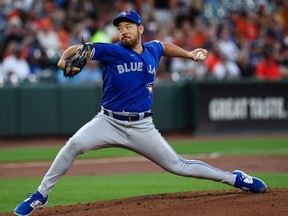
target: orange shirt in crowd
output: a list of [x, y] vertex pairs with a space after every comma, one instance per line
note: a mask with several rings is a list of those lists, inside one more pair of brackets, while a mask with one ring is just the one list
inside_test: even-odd
[[256, 77], [260, 79], [277, 80], [279, 80], [281, 77], [280, 70], [279, 66], [273, 57], [269, 57], [269, 58], [261, 60], [257, 66], [256, 67]]
[[211, 73], [214, 69], [215, 65], [220, 61], [218, 56], [216, 55], [212, 52], [210, 52], [205, 61], [205, 63], [208, 69], [209, 73]]

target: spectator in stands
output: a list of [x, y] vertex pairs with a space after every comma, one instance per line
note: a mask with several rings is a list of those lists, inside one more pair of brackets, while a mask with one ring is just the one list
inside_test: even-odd
[[86, 65], [80, 73], [76, 76], [71, 79], [63, 77], [63, 71], [60, 69], [57, 70], [56, 81], [59, 83], [69, 85], [73, 85], [92, 84], [101, 84], [102, 82], [102, 71], [100, 67], [98, 62], [94, 61], [88, 61]]
[[208, 77], [211, 79], [219, 80], [230, 79], [236, 79], [240, 77], [240, 69], [236, 63], [235, 61], [230, 60], [230, 59], [226, 57], [228, 56], [223, 54], [221, 50], [219, 49], [218, 44], [214, 44], [213, 46], [213, 50], [209, 53], [208, 57], [206, 60], [207, 67], [209, 72]]
[[81, 84], [98, 84], [102, 83], [102, 71], [100, 67], [99, 68], [99, 63], [95, 61], [88, 61], [86, 65], [83, 69], [79, 75], [80, 81], [81, 79]]
[[3, 25], [2, 37], [1, 35], [0, 37], [2, 40], [0, 41], [1, 45], [1, 53], [0, 55], [2, 59], [5, 57], [5, 53], [7, 49], [8, 44], [12, 42], [16, 43], [20, 43], [24, 37], [25, 35], [25, 29], [23, 25], [23, 21], [21, 19], [21, 11], [19, 10], [15, 10], [11, 9], [11, 11], [5, 11], [5, 7], [3, 7], [3, 11], [2, 12], [6, 19], [6, 23], [1, 23], [1, 25]]
[[56, 76], [56, 82], [60, 84], [67, 85], [80, 85], [81, 83], [80, 76], [79, 76], [80, 74], [74, 77], [72, 78], [74, 79], [70, 79], [63, 76], [63, 71], [61, 69], [57, 69]]
[[20, 44], [18, 44], [11, 42], [8, 46], [7, 52], [6, 56], [3, 61], [3, 66], [4, 76], [13, 83], [15, 84], [19, 82], [21, 82], [28, 78], [30, 74], [30, 70], [29, 65], [27, 61], [24, 57], [22, 52], [23, 48]]
[[65, 28], [63, 23], [59, 20], [56, 24], [55, 22], [55, 31], [58, 37], [60, 44], [59, 48], [60, 48], [61, 51], [64, 51], [66, 47], [67, 48], [70, 44], [69, 43], [69, 33]]
[[261, 80], [278, 80], [281, 78], [280, 67], [278, 63], [277, 63], [273, 54], [273, 49], [270, 47], [266, 47], [266, 48], [264, 51], [262, 60], [256, 65], [256, 78], [260, 79]]
[[279, 53], [278, 60], [279, 65], [280, 69], [280, 72], [282, 77], [287, 79], [288, 77], [288, 42], [287, 44], [283, 44]]
[[[80, 1], [51, 0], [47, 1], [27, 0], [23, 1], [0, 1], [0, 62], [4, 59], [8, 43], [15, 42], [23, 44], [29, 48], [28, 62], [33, 74], [37, 71], [56, 70], [53, 66], [64, 48], [68, 45], [80, 44], [82, 35], [85, 40], [99, 40], [99, 34], [102, 41], [106, 40], [115, 42], [115, 28], [111, 26], [111, 14], [115, 14], [115, 9], [120, 11], [124, 8], [139, 10], [145, 22], [147, 31], [143, 37], [144, 41], [152, 38], [175, 43], [190, 49], [201, 44], [210, 52], [211, 57], [209, 61], [215, 57], [209, 43], [213, 42], [219, 45], [221, 52], [230, 60], [237, 63], [241, 70], [241, 76], [252, 77], [255, 73], [254, 69], [262, 58], [263, 48], [268, 44], [277, 45], [279, 43], [283, 44], [288, 34], [288, 1], [227, 1], [223, 4], [224, 0], [207, 0], [203, 1], [197, 0], [192, 1], [186, 0], [166, 0], [162, 1], [150, 0], [146, 1], [136, 0], [106, 1], [96, 1], [92, 0]], [[287, 74], [286, 58], [285, 51], [281, 47], [281, 53], [276, 59], [280, 67], [280, 74]], [[165, 76], [159, 76], [158, 79], [171, 77], [171, 72], [175, 65], [170, 64], [170, 58], [163, 58]], [[210, 63], [206, 66], [211, 67]]]
[[176, 81], [181, 79], [184, 80], [186, 79], [191, 80], [191, 79], [202, 80], [205, 78], [207, 72], [207, 68], [205, 64], [202, 62], [198, 62], [198, 63], [185, 60], [178, 58], [173, 58], [171, 64], [172, 80]]
[[56, 55], [58, 59], [59, 54], [58, 54], [61, 50], [61, 43], [57, 33], [56, 32], [54, 28], [54, 24], [50, 18], [48, 17], [44, 17], [40, 22], [40, 28], [37, 32], [37, 38], [42, 48], [43, 47], [47, 52], [47, 54], [49, 58], [55, 58]]
[[257, 13], [256, 15], [255, 11], [247, 11], [241, 10], [238, 14], [236, 10], [234, 18], [235, 17], [232, 21], [234, 22], [235, 26], [235, 34], [239, 37], [243, 38], [251, 42], [258, 38], [258, 33], [259, 29], [257, 23]]
[[222, 29], [220, 31], [220, 35], [218, 40], [218, 44], [220, 51], [225, 58], [231, 61], [237, 61], [239, 54], [239, 49], [233, 39], [231, 31], [229, 26], [224, 24], [222, 27]]
[[241, 49], [240, 50], [239, 56], [237, 62], [237, 64], [239, 67], [241, 75], [241, 78], [254, 78], [255, 76], [255, 67], [250, 61], [250, 45], [249, 41], [245, 40], [243, 40]]
[[52, 64], [47, 56], [47, 52], [46, 51], [40, 44], [37, 38], [35, 37], [37, 29], [35, 26], [32, 25], [26, 28], [26, 36], [23, 40], [23, 45], [24, 43], [27, 47], [27, 60], [29, 64], [31, 72], [31, 73], [39, 78], [43, 76], [44, 76], [45, 71], [49, 70]]

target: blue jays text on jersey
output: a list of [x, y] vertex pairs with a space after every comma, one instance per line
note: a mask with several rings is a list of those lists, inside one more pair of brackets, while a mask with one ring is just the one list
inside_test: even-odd
[[142, 44], [143, 48], [143, 52], [140, 54], [124, 46], [119, 42], [113, 44], [107, 43], [94, 43], [94, 48], [90, 59], [100, 61], [103, 67], [103, 93], [101, 101], [101, 106], [109, 110], [117, 112], [143, 112], [151, 109], [153, 100], [152, 94], [154, 89], [155, 80], [159, 62], [164, 51], [164, 47], [162, 43], [158, 41], [151, 41]]

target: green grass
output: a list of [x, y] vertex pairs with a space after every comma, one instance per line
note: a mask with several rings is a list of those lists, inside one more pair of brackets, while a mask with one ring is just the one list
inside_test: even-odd
[[[171, 144], [178, 154], [209, 154], [213, 153], [226, 154], [288, 154], [288, 138], [275, 138], [269, 139], [235, 139], [211, 140], [195, 140], [175, 141], [171, 142]], [[14, 162], [33, 161], [53, 160], [60, 149], [60, 146], [50, 146], [46, 147], [40, 146], [38, 147], [28, 147], [6, 148], [2, 148], [0, 152], [0, 163]], [[91, 151], [79, 156], [79, 158], [99, 158], [110, 157], [129, 156], [133, 156], [138, 155], [133, 152], [127, 150], [116, 148], [109, 149], [104, 149], [96, 151]]]
[[[113, 175], [85, 176], [72, 177], [64, 176], [55, 187], [51, 193], [48, 206], [65, 205], [76, 203], [98, 201], [150, 194], [167, 193], [186, 191], [215, 190], [233, 188], [222, 184], [210, 181], [187, 178], [177, 176], [167, 173], [147, 173], [145, 174]], [[288, 154], [288, 138], [282, 138], [242, 139], [204, 140], [197, 140], [173, 141], [171, 144], [178, 154], [209, 154], [213, 153], [234, 155], [245, 154]], [[0, 212], [11, 212], [18, 203], [24, 199], [27, 192], [34, 192], [40, 183], [41, 178], [9, 179], [1, 179], [0, 175]], [[53, 160], [60, 149], [60, 146], [38, 147], [23, 147], [13, 148], [0, 148], [0, 163], [11, 162], [34, 161]], [[258, 177], [262, 178], [271, 188], [288, 188], [288, 173], [271, 174], [269, 173], [253, 173]], [[90, 151], [80, 156], [80, 158], [97, 158], [127, 156], [135, 156], [135, 153], [122, 149], [113, 148], [96, 151]]]
[[[38, 147], [25, 147], [9, 148], [1, 149], [0, 154], [0, 163], [15, 162], [42, 161], [49, 160], [53, 160], [60, 149], [61, 147], [57, 146], [53, 146], [47, 147], [40, 146]], [[102, 149], [98, 151], [91, 151], [79, 156], [79, 158], [99, 158], [110, 157], [125, 156], [129, 156], [136, 155], [136, 154], [126, 150], [122, 149], [114, 148], [110, 148], [112, 149]]]
[[[231, 187], [223, 184], [205, 180], [201, 180], [190, 178], [181, 177], [167, 173], [154, 173], [152, 174], [147, 173], [143, 174], [115, 175], [86, 176], [70, 177], [63, 177], [50, 194], [49, 202], [48, 206], [65, 205], [98, 201], [103, 200], [108, 200], [143, 195], [152, 194], [194, 191], [228, 189], [234, 189]], [[10, 180], [0, 179], [0, 212], [11, 212], [19, 202], [23, 200], [27, 192], [32, 192], [36, 189], [35, 186], [39, 185], [41, 179], [37, 178], [26, 178], [24, 179], [8, 179]], [[262, 178], [270, 188], [288, 188], [288, 174], [263, 174], [251, 173], [258, 177]]]

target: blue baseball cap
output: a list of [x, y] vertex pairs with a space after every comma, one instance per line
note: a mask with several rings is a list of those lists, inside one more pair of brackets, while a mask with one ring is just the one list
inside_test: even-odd
[[142, 19], [141, 17], [136, 11], [132, 10], [125, 10], [123, 11], [117, 15], [115, 19], [113, 20], [113, 24], [114, 26], [118, 26], [118, 25], [121, 21], [125, 20], [125, 19], [133, 22], [137, 24], [137, 25], [141, 25], [142, 23]]

